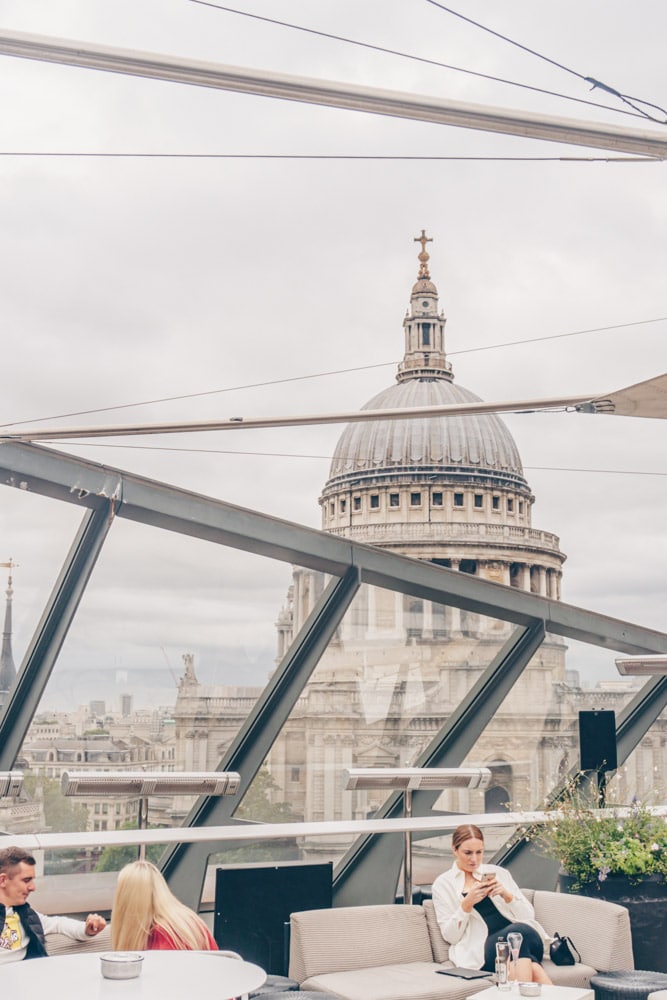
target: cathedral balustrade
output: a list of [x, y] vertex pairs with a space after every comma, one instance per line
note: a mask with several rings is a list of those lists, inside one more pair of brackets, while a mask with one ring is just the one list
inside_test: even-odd
[[445, 540], [464, 541], [468, 540], [479, 541], [486, 540], [499, 541], [507, 541], [536, 549], [543, 549], [551, 552], [558, 551], [559, 539], [554, 533], [532, 528], [502, 524], [437, 522], [425, 523], [411, 523], [401, 522], [394, 524], [379, 524], [347, 525], [340, 528], [329, 528], [329, 533], [373, 544], [411, 542], [437, 542]]

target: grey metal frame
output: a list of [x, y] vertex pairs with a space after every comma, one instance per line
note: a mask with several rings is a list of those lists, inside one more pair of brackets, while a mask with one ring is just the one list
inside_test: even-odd
[[[536, 621], [532, 627], [515, 630], [465, 698], [414, 764], [418, 767], [457, 767], [461, 765], [543, 641], [545, 635], [544, 622]], [[368, 903], [385, 903], [393, 901], [403, 858], [403, 842], [401, 834], [360, 837], [337, 866], [334, 881], [334, 898], [337, 905], [354, 905], [361, 899]], [[427, 816], [439, 795], [439, 791], [417, 790], [412, 793], [412, 816]], [[389, 797], [374, 818], [397, 818], [402, 812], [402, 793], [396, 793]], [[416, 833], [412, 839], [421, 839]]]
[[[667, 634], [449, 570], [331, 535], [43, 447], [0, 440], [0, 482], [82, 507], [87, 513], [35, 635], [0, 723], [1, 766], [9, 770], [14, 762], [114, 516], [124, 518], [316, 570], [340, 579], [330, 585], [221, 765], [238, 769], [247, 788], [317, 663], [361, 582], [486, 615], [521, 626], [501, 651], [459, 709], [420, 759], [420, 764], [459, 764], [548, 632], [629, 654], [667, 653]], [[377, 882], [390, 881], [375, 859], [381, 855], [363, 844], [354, 847], [337, 875], [337, 901], [363, 901]], [[166, 874], [183, 895], [193, 899], [186, 885], [201, 887], [207, 850], [177, 849], [165, 859]], [[664, 688], [649, 681], [645, 706], [636, 712], [623, 731], [624, 746], [628, 752], [643, 737], [655, 715], [650, 705], [664, 696]], [[201, 826], [232, 821], [230, 815], [202, 799], [187, 821]], [[415, 803], [420, 816], [429, 810], [428, 796], [418, 795]]]
[[[332, 579], [219, 765], [219, 769], [238, 771], [241, 775], [241, 786], [235, 801], [202, 796], [185, 821], [188, 826], [220, 826], [237, 822], [231, 816], [249, 787], [285, 723], [359, 588], [359, 574], [352, 566], [341, 579]], [[208, 854], [229, 845], [210, 845], [182, 844], [168, 852], [162, 860], [162, 869], [172, 889], [185, 904], [196, 908], [201, 895]], [[195, 878], [192, 860], [196, 856], [199, 881]]]
[[46, 686], [114, 517], [114, 501], [108, 500], [95, 509], [86, 511], [80, 526], [18, 672], [16, 683], [0, 717], [0, 770], [12, 768]]

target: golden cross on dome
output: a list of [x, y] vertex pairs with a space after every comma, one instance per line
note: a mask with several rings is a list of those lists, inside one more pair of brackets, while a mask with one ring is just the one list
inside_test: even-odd
[[418, 278], [430, 278], [430, 274], [428, 268], [428, 261], [431, 257], [426, 250], [426, 246], [427, 242], [432, 242], [433, 238], [427, 237], [424, 229], [422, 229], [421, 236], [413, 238], [415, 242], [420, 242], [422, 247], [421, 252], [417, 255], [420, 262]]

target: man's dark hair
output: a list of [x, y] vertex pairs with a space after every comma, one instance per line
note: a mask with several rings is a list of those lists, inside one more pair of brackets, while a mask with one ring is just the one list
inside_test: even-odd
[[0, 850], [0, 873], [5, 873], [11, 876], [21, 863], [35, 866], [36, 862], [33, 856], [23, 849], [19, 847], [9, 847]]

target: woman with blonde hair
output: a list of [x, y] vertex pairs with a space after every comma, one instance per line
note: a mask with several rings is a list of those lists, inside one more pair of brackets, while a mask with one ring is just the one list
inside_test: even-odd
[[153, 864], [144, 860], [139, 860], [125, 866], [119, 873], [112, 911], [111, 935], [113, 949], [123, 951], [168, 950], [217, 950], [217, 944], [201, 918], [174, 896], [161, 873]]

